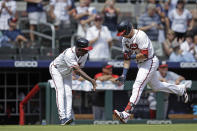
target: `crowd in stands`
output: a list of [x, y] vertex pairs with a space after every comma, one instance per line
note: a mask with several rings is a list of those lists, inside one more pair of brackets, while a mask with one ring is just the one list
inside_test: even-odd
[[[29, 20], [29, 26], [30, 34], [27, 36], [23, 34], [21, 30], [17, 28], [17, 22], [21, 17], [16, 10], [17, 9], [15, 0], [2, 0], [0, 3], [0, 47], [21, 48], [34, 48], [36, 38], [33, 32], [37, 29], [36, 26], [41, 23], [49, 22], [55, 26], [56, 31], [61, 30], [66, 30], [73, 27], [72, 24], [77, 22], [77, 29], [75, 30], [76, 38], [81, 37], [87, 38], [94, 49], [90, 53], [90, 60], [108, 60], [112, 58], [111, 53], [112, 46], [115, 46], [114, 41], [119, 43], [118, 47], [121, 48], [121, 38], [116, 37], [116, 27], [120, 18], [125, 18], [131, 21], [136, 21], [133, 25], [137, 25], [135, 28], [145, 31], [151, 40], [156, 54], [161, 60], [167, 60], [177, 62], [193, 62], [197, 60], [197, 7], [189, 10], [184, 6], [187, 4], [187, 0], [150, 0], [144, 1], [146, 5], [143, 13], [138, 16], [125, 16], [121, 9], [117, 8], [115, 0], [105, 0], [103, 7], [99, 10], [91, 5], [91, 0], [80, 0], [78, 5], [74, 0], [51, 0], [47, 1], [39, 0], [24, 0], [26, 3], [26, 13], [21, 14], [26, 14]], [[116, 56], [121, 54], [112, 54]], [[130, 14], [134, 14], [131, 11]], [[72, 37], [72, 33], [70, 37]]]

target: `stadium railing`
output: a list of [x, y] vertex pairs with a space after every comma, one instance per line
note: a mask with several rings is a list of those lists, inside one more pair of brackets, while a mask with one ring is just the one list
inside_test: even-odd
[[[49, 83], [46, 83], [47, 88], [46, 89], [46, 120], [47, 124], [58, 124], [59, 122], [57, 110], [56, 105], [55, 95], [55, 91], [53, 88], [49, 88], [50, 87]], [[106, 121], [113, 121], [113, 111], [112, 113], [113, 107], [113, 91], [111, 90], [105, 90], [105, 113], [106, 113], [105, 117]], [[172, 114], [168, 116], [173, 120], [169, 120], [165, 122], [174, 123], [184, 123], [186, 122], [197, 123], [196, 116], [195, 116], [192, 114], [176, 114], [172, 115]], [[164, 97], [163, 93], [159, 92], [156, 94], [160, 97], [157, 97], [157, 105], [156, 122], [158, 119], [158, 121], [163, 119], [164, 108], [164, 100], [163, 102]], [[86, 115], [88, 114], [81, 115], [79, 114], [75, 116], [75, 117], [80, 119], [75, 121], [77, 122], [75, 123], [84, 124], [94, 123], [93, 116], [90, 114]], [[133, 81], [126, 81], [125, 83], [124, 90], [132, 90]], [[129, 123], [148, 123], [152, 121], [150, 121], [146, 119], [138, 120], [133, 120], [135, 119], [131, 120], [130, 119]], [[197, 81], [193, 81], [191, 91], [197, 91]], [[174, 119], [176, 118], [180, 118], [178, 120]], [[133, 115], [130, 117], [133, 118]], [[144, 90], [149, 90], [147, 89], [146, 89]]]
[[[50, 35], [44, 34], [40, 32], [36, 31], [34, 31], [27, 29], [23, 29], [22, 32], [25, 33], [33, 33], [33, 34], [46, 39], [51, 40], [52, 55], [53, 55], [56, 53], [54, 52], [56, 47], [55, 42], [55, 38], [56, 34], [55, 36], [56, 31], [55, 33], [55, 28], [53, 24], [46, 22], [41, 22], [38, 24], [46, 25], [44, 26], [50, 27], [52, 34]], [[23, 22], [25, 21], [26, 22], [30, 20], [26, 17], [23, 18], [19, 18], [19, 20], [18, 25], [19, 25]]]

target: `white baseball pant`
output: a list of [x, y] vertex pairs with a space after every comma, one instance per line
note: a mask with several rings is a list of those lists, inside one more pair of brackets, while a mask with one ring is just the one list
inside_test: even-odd
[[55, 66], [54, 67], [53, 61], [50, 65], [49, 70], [52, 77], [53, 81], [55, 85], [56, 95], [56, 102], [58, 110], [59, 116], [60, 119], [67, 118], [71, 118], [72, 106], [72, 74], [66, 75], [67, 76], [62, 76]]
[[177, 85], [164, 82], [162, 82], [159, 80], [156, 72], [159, 65], [159, 61], [157, 57], [155, 55], [155, 57], [144, 62], [138, 64], [138, 68], [139, 68], [136, 79], [133, 86], [132, 94], [130, 98], [130, 102], [134, 104], [135, 105], [137, 104], [144, 89], [144, 88], [147, 84], [155, 91], [159, 91], [176, 94], [182, 96], [184, 92], [184, 89], [185, 85]]

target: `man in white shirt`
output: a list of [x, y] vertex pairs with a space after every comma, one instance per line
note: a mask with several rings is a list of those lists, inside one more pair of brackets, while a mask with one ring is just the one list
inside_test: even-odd
[[85, 79], [91, 82], [93, 86], [93, 90], [95, 91], [97, 85], [95, 80], [90, 77], [83, 71], [80, 68], [84, 66], [86, 62], [88, 55], [88, 51], [92, 49], [92, 47], [87, 45], [89, 44], [88, 40], [84, 39], [85, 38], [81, 38], [76, 41], [76, 46], [71, 48], [66, 49], [65, 51], [58, 56], [55, 60], [51, 62], [49, 69], [51, 75], [54, 83], [55, 84], [56, 94], [56, 100], [58, 111], [59, 116], [61, 124], [62, 125], [70, 124], [73, 120], [71, 117], [72, 107], [72, 71], [76, 72], [74, 73], [81, 76]]
[[61, 23], [65, 25], [69, 25], [70, 23], [70, 17], [68, 12], [72, 5], [71, 0], [50, 0], [50, 17], [54, 20], [54, 24], [57, 28]]
[[87, 32], [86, 37], [90, 42], [90, 43], [93, 47], [93, 49], [94, 50], [90, 51], [90, 57], [89, 55], [90, 60], [109, 60], [110, 58], [110, 52], [109, 50], [111, 46], [112, 42], [112, 37], [110, 32], [108, 28], [107, 27], [102, 25], [103, 21], [103, 19], [101, 15], [96, 15], [94, 22], [95, 23], [92, 27], [88, 28]]
[[9, 19], [12, 17], [14, 17], [16, 12], [16, 2], [13, 0], [4, 0], [0, 1], [0, 30], [7, 30], [9, 29], [8, 20]]

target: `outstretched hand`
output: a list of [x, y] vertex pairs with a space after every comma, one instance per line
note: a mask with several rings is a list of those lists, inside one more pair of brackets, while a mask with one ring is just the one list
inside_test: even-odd
[[95, 80], [93, 78], [91, 82], [93, 86], [93, 91], [96, 91], [97, 84]]
[[125, 76], [122, 75], [116, 79], [116, 81], [122, 84], [124, 84], [125, 80]]

